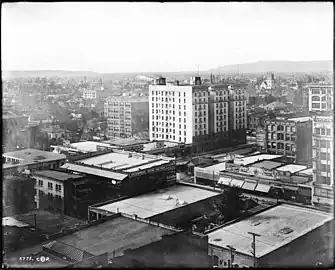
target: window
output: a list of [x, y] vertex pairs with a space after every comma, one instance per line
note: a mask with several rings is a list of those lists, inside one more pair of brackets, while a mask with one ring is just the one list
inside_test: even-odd
[[53, 190], [53, 184], [50, 182], [48, 182], [48, 188], [49, 190]]
[[43, 180], [39, 180], [38, 182], [40, 187], [43, 187]]
[[61, 192], [61, 185], [56, 184], [56, 191]]
[[331, 136], [331, 129], [328, 129], [327, 127], [327, 136]]
[[320, 147], [322, 148], [326, 148], [327, 146], [327, 141], [325, 140], [320, 140]]

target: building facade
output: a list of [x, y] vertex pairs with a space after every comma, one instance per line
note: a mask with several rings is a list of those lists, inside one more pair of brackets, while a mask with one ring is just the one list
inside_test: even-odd
[[[199, 144], [212, 143], [219, 139], [228, 141], [240, 137], [245, 143], [245, 131], [247, 123], [246, 112], [245, 85], [201, 85], [201, 77], [196, 77], [193, 85], [179, 85], [179, 83], [171, 84], [166, 84], [164, 77], [159, 79], [156, 85], [149, 85], [149, 137], [151, 141], [156, 140], [162, 140], [180, 143], [191, 144]], [[240, 133], [242, 136], [235, 136]]]
[[97, 97], [97, 91], [92, 89], [84, 89], [83, 92], [83, 99], [96, 99]]
[[312, 122], [309, 117], [291, 118], [292, 119], [281, 118], [277, 117], [276, 119], [270, 119], [266, 121], [265, 125], [266, 135], [265, 137], [266, 143], [265, 145], [267, 153], [284, 155], [291, 160], [290, 161], [294, 163], [307, 164], [311, 165], [312, 161], [311, 159], [312, 153]]
[[148, 100], [144, 98], [140, 99], [127, 99], [121, 96], [114, 96], [108, 98], [104, 106], [105, 114], [107, 121], [107, 136], [110, 138], [114, 137], [125, 138], [134, 138], [132, 137], [144, 138], [148, 132], [149, 125], [148, 120], [149, 115], [148, 112]]
[[82, 176], [58, 171], [50, 170], [43, 170], [41, 171], [37, 171], [32, 174], [32, 178], [36, 180], [35, 189], [35, 198], [36, 208], [45, 210], [54, 211], [62, 213], [67, 214], [67, 208], [74, 204], [72, 191], [73, 181], [83, 180], [85, 178]]
[[314, 193], [313, 197], [315, 202], [324, 202], [328, 204], [333, 204], [333, 196], [334, 174], [334, 169], [333, 165], [334, 159], [333, 146], [334, 148], [333, 125], [333, 118], [332, 113], [323, 113], [321, 114], [315, 114], [312, 116], [313, 122], [313, 151], [312, 155], [313, 161], [313, 177], [315, 186]]
[[309, 111], [316, 112], [328, 111], [332, 111], [334, 107], [333, 106], [333, 85], [319, 84], [317, 85], [312, 85], [308, 86], [308, 95]]

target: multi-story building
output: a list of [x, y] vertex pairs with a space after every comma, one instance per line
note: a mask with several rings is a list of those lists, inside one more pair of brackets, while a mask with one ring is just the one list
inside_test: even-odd
[[62, 154], [53, 153], [34, 149], [27, 148], [29, 149], [25, 149], [12, 152], [3, 153], [2, 157], [3, 163], [3, 169], [4, 173], [10, 173], [21, 172], [26, 169], [30, 171], [38, 170], [43, 169], [58, 169], [61, 165], [65, 164], [66, 156]]
[[97, 90], [91, 89], [84, 89], [83, 92], [83, 99], [96, 99], [97, 95]]
[[315, 186], [313, 199], [315, 201], [313, 202], [333, 204], [333, 196], [334, 174], [334, 169], [333, 164], [334, 160], [333, 145], [334, 141], [333, 132], [333, 117], [331, 112], [326, 113], [317, 113], [312, 115], [313, 123], [313, 145], [312, 143], [313, 151], [313, 178]]
[[41, 209], [54, 211], [64, 213], [68, 212], [67, 211], [66, 207], [70, 207], [69, 202], [71, 201], [73, 193], [72, 186], [73, 181], [82, 180], [84, 177], [80, 175], [71, 174], [63, 172], [51, 170], [43, 170], [41, 171], [37, 171], [32, 174], [32, 178], [36, 180], [35, 189], [36, 190], [35, 197], [36, 208]]
[[332, 111], [334, 107], [333, 106], [333, 85], [321, 84], [314, 84], [308, 86], [308, 103], [309, 111], [315, 112], [322, 111]]
[[107, 137], [111, 138], [115, 137], [124, 138], [146, 138], [147, 136], [149, 126], [148, 99], [146, 98], [134, 98], [130, 99], [125, 97], [119, 96], [108, 97], [104, 106], [105, 115], [107, 119]]
[[238, 139], [240, 136], [245, 143], [246, 115], [245, 85], [239, 85], [232, 86], [227, 84], [221, 85], [211, 84], [201, 85], [201, 77], [196, 77], [194, 81], [195, 85], [179, 85], [179, 81], [174, 84], [166, 84], [165, 78], [160, 78], [155, 85], [149, 85], [149, 137], [151, 141], [156, 140], [162, 140], [180, 143], [191, 144], [215, 144], [216, 139], [228, 142], [234, 138]]
[[311, 155], [312, 157], [312, 122], [310, 117], [305, 117], [291, 118], [289, 119], [281, 117], [277, 117], [276, 119], [270, 119], [265, 122], [266, 128], [266, 134], [265, 138], [266, 142], [265, 146], [268, 153], [285, 155], [290, 161], [294, 163], [305, 164], [312, 165]]

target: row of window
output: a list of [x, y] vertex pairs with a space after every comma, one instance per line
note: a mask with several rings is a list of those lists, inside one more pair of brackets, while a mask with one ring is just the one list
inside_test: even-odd
[[270, 148], [274, 148], [282, 150], [290, 151], [294, 152], [296, 151], [295, 144], [291, 144], [277, 143], [273, 142], [271, 143], [267, 143], [267, 147]]
[[325, 129], [327, 128], [315, 128], [314, 131], [315, 134], [318, 135], [324, 135], [331, 136], [331, 129], [329, 128]]
[[[164, 102], [168, 102], [166, 103], [173, 101], [171, 102], [175, 102], [175, 98], [165, 98], [165, 100], [162, 96], [162, 98], [158, 97], [156, 97], [156, 100], [153, 96], [152, 98], [152, 101], [157, 101], [155, 102], [159, 101]], [[181, 99], [179, 99], [179, 103], [181, 103]], [[186, 103], [186, 99], [184, 99], [184, 103]]]
[[322, 89], [320, 92], [320, 89], [312, 89], [312, 94], [319, 94], [317, 95], [321, 94], [326, 95], [328, 91], [329, 95], [330, 94], [332, 93], [332, 89]]
[[[156, 119], [155, 118], [154, 114], [152, 117], [152, 120], [160, 120], [164, 120], [164, 116], [156, 115]], [[175, 117], [174, 116], [172, 117], [170, 116], [166, 116], [165, 119], [166, 121], [171, 120], [175, 121]], [[180, 123], [182, 122], [180, 117], [179, 119], [179, 123]], [[186, 118], [184, 118], [184, 123], [186, 123]], [[158, 123], [157, 121], [156, 123]]]
[[[61, 192], [62, 188], [62, 186], [58, 184], [55, 185], [55, 190], [59, 192]], [[49, 190], [53, 190], [53, 184], [52, 182], [48, 182], [48, 188]], [[38, 180], [38, 185], [41, 187], [43, 187], [44, 182], [42, 181], [44, 180]]]
[[[313, 101], [312, 106], [312, 108], [317, 109], [327, 109], [327, 103], [314, 103]], [[331, 106], [331, 104], [329, 104], [328, 108], [332, 107]]]
[[294, 132], [292, 133], [296, 132], [296, 127], [294, 126], [289, 126], [277, 125], [277, 128], [276, 125], [267, 125], [267, 130], [270, 131], [276, 131], [274, 130], [280, 131], [284, 131], [285, 128], [285, 132]]
[[[155, 131], [158, 132], [162, 132], [160, 131], [164, 132], [164, 129], [165, 128], [156, 127], [152, 127], [152, 131], [155, 132]], [[170, 132], [171, 132], [175, 133], [175, 129], [171, 129], [170, 127]], [[182, 125], [179, 125], [179, 129], [182, 129]], [[186, 127], [188, 126], [184, 125], [184, 129], [186, 130], [187, 129]], [[165, 129], [167, 133], [168, 132], [169, 132], [168, 128]], [[173, 128], [175, 128], [175, 123], [173, 123]], [[197, 125], [194, 126], [197, 128]], [[169, 123], [170, 125], [171, 127], [171, 123]], [[168, 126], [168, 125], [169, 124], [165, 125]]]
[[285, 137], [283, 133], [268, 133], [268, 139], [271, 140], [279, 140], [294, 141], [296, 140], [296, 136], [295, 135], [285, 134]]
[[330, 153], [318, 152], [318, 151], [314, 153], [316, 154], [312, 156], [318, 160], [330, 160]]
[[[166, 96], [170, 95], [175, 96], [175, 92], [173, 91], [153, 91], [151, 92], [154, 97], [155, 93], [157, 96], [164, 96], [165, 93], [165, 97]], [[181, 97], [181, 92], [178, 92], [178, 96]], [[184, 94], [184, 97], [186, 97], [186, 92], [182, 93]]]
[[331, 141], [327, 140], [314, 139], [313, 142], [313, 146], [317, 147], [326, 148], [327, 148], [331, 147], [332, 143]]
[[312, 96], [312, 101], [320, 102], [321, 101], [327, 101], [327, 96], [322, 96], [322, 98], [319, 96]]
[[[164, 137], [164, 134], [153, 134], [153, 138], [160, 139], [169, 139], [169, 138], [174, 140], [174, 141], [176, 140], [176, 136], [174, 135], [167, 135], [167, 133]], [[179, 140], [179, 142], [186, 142], [186, 137], [181, 137], [180, 135]]]

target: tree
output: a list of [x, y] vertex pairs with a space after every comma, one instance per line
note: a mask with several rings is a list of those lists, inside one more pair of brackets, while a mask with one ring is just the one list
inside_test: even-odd
[[242, 192], [240, 188], [239, 187], [231, 186], [233, 187], [229, 187], [223, 191], [222, 196], [222, 200], [218, 207], [219, 213], [224, 215], [224, 221], [226, 222], [239, 218], [244, 206], [244, 204], [242, 200]]

